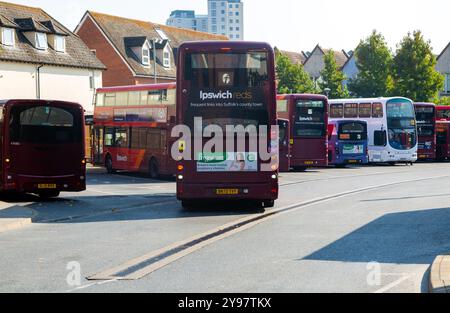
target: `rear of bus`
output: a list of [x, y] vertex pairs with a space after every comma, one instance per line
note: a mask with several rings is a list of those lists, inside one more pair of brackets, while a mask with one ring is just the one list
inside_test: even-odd
[[368, 148], [367, 123], [363, 121], [341, 120], [343, 121], [336, 121], [331, 124], [332, 131], [329, 144], [329, 163], [335, 165], [364, 164], [368, 164]]
[[[183, 44], [179, 49], [179, 60], [177, 88], [177, 123], [187, 125], [194, 136], [194, 118], [202, 118], [202, 124], [197, 126], [201, 132], [209, 125], [219, 126], [225, 136], [227, 126], [268, 127], [270, 132], [264, 138], [264, 147], [278, 150], [278, 136], [270, 131], [270, 125], [276, 125], [276, 98], [274, 64], [274, 54], [272, 48], [266, 43], [232, 42], [193, 42]], [[245, 139], [245, 152], [235, 144], [239, 136], [234, 136], [235, 142], [233, 152], [226, 148], [226, 139], [222, 141], [223, 147], [216, 147], [215, 151], [207, 153], [196, 151], [193, 146], [189, 160], [184, 159], [178, 163], [177, 184], [177, 197], [186, 206], [200, 200], [218, 199], [223, 200], [249, 200], [258, 201], [268, 208], [273, 205], [278, 196], [278, 167], [270, 166], [271, 160], [262, 159], [258, 149], [250, 149], [248, 134]], [[202, 148], [210, 138], [203, 138]]]
[[328, 165], [327, 159], [327, 136], [328, 114], [328, 101], [325, 96], [319, 95], [298, 94], [298, 95], [287, 95], [289, 117], [291, 124], [291, 167], [298, 171], [302, 171], [309, 167], [324, 167]]
[[434, 160], [436, 157], [436, 133], [435, 129], [436, 123], [436, 109], [434, 104], [430, 103], [414, 103], [415, 108], [417, 125], [418, 135], [418, 160]]
[[436, 106], [436, 160], [444, 160], [450, 157], [450, 106]]
[[81, 105], [74, 103], [55, 101], [33, 100], [10, 100], [4, 105], [3, 142], [3, 155], [4, 165], [2, 169], [2, 190], [7, 191], [34, 193], [44, 197], [57, 197], [61, 191], [69, 191], [78, 192], [86, 189], [86, 171], [84, 129], [84, 111]]

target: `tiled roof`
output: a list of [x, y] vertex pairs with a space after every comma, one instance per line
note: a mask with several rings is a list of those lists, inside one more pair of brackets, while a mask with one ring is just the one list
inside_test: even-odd
[[[16, 40], [14, 47], [8, 47], [0, 45], [0, 61], [22, 62], [38, 64], [72, 67], [94, 69], [105, 69], [105, 67], [94, 55], [79, 37], [74, 34], [40, 8], [36, 8], [4, 2], [0, 2], [0, 25], [8, 27], [15, 27], [18, 40]], [[52, 34], [66, 35], [66, 53], [57, 52], [53, 49], [51, 44], [47, 51], [41, 51], [34, 48], [34, 47], [23, 34], [28, 31], [37, 31]]]
[[280, 50], [281, 53], [290, 59], [291, 62], [295, 64], [303, 64], [306, 60], [306, 56], [302, 53], [293, 52]]
[[[97, 24], [119, 52], [125, 59], [137, 76], [154, 76], [153, 62], [148, 66], [142, 65], [138, 58], [131, 53], [129, 48], [126, 44], [125, 38], [133, 37], [134, 38], [147, 38], [150, 42], [155, 39], [164, 40], [156, 30], [161, 30], [166, 34], [171, 48], [175, 51], [184, 41], [207, 40], [228, 40], [227, 36], [222, 36], [162, 25], [149, 22], [120, 17], [89, 11], [87, 13]], [[176, 69], [174, 65], [169, 68], [164, 67], [159, 61], [157, 64], [157, 75], [161, 77], [176, 78]], [[171, 57], [171, 64], [175, 64], [174, 52]]]
[[[333, 50], [335, 57], [336, 62], [339, 67], [341, 68], [345, 65], [349, 58], [347, 54], [343, 51], [342, 50], [338, 51], [335, 51]], [[331, 49], [322, 49], [325, 55], [331, 51]]]

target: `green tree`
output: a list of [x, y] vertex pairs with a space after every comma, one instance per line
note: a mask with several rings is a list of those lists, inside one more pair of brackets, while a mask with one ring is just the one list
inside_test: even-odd
[[277, 51], [276, 54], [276, 68], [278, 84], [278, 94], [303, 93], [316, 93], [317, 91], [313, 82], [301, 64], [293, 64], [288, 57]]
[[397, 52], [393, 62], [393, 76], [395, 84], [394, 91], [396, 95], [408, 97], [415, 101], [430, 101], [438, 96], [439, 91], [444, 87], [444, 77], [435, 69], [436, 63], [436, 57], [433, 55], [431, 46], [429, 41], [425, 41], [420, 31], [414, 31], [413, 34], [409, 33], [403, 39], [397, 48]]
[[347, 89], [344, 85], [345, 76], [342, 71], [338, 67], [333, 50], [330, 50], [324, 57], [324, 61], [325, 65], [323, 70], [321, 72], [321, 76], [320, 80], [318, 84], [321, 91], [325, 94], [327, 89], [330, 90], [328, 94], [329, 98], [345, 98], [349, 97], [349, 93]]
[[356, 64], [359, 72], [357, 78], [353, 79], [350, 79], [348, 86], [350, 93], [355, 96], [364, 98], [371, 97], [377, 97], [388, 96], [391, 92], [393, 88], [393, 80], [391, 74], [391, 68], [393, 60], [392, 54], [382, 34], [377, 33], [375, 29], [369, 37], [361, 41], [355, 52]]

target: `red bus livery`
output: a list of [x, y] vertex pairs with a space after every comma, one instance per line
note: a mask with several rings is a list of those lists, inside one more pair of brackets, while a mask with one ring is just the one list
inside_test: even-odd
[[0, 102], [1, 110], [0, 114], [1, 132], [1, 155], [2, 159], [0, 187], [1, 191], [9, 191], [33, 193], [45, 198], [56, 197], [63, 191], [69, 191], [78, 192], [86, 189], [86, 172], [84, 126], [84, 111], [81, 105], [74, 103], [58, 101], [32, 100], [7, 100]]
[[450, 156], [450, 106], [436, 106], [436, 135], [437, 139], [436, 154], [436, 160], [447, 160]]
[[112, 173], [119, 170], [148, 173], [153, 179], [161, 175], [175, 175], [175, 161], [170, 157], [171, 137], [171, 129], [175, 123], [175, 107], [176, 83], [156, 84], [102, 88], [97, 90], [94, 114], [93, 164], [105, 166], [108, 172]]
[[291, 137], [290, 141], [291, 145], [291, 155], [290, 166], [298, 171], [302, 171], [309, 167], [324, 167], [328, 165], [327, 144], [328, 134], [327, 136], [328, 120], [328, 102], [327, 97], [320, 95], [297, 94], [277, 95], [277, 107], [278, 117], [290, 120], [291, 129], [290, 133]]
[[[228, 126], [241, 126], [254, 128], [276, 126], [277, 122], [276, 111], [276, 97], [273, 49], [267, 43], [237, 42], [228, 41], [218, 42], [185, 42], [179, 49], [179, 57], [177, 79], [177, 122], [193, 130], [195, 125], [194, 120], [200, 117], [203, 124], [199, 127], [204, 129], [209, 125], [219, 126], [225, 135]], [[250, 141], [245, 139], [245, 151], [235, 143], [234, 150], [218, 149], [210, 155], [198, 154], [192, 149], [189, 161], [185, 158], [178, 162], [177, 185], [177, 196], [185, 208], [200, 200], [247, 200], [256, 201], [266, 207], [272, 207], [278, 196], [278, 165], [271, 165], [273, 160], [264, 160], [261, 154], [251, 148]], [[278, 134], [269, 131], [270, 135], [264, 136], [257, 134], [258, 141], [264, 140], [264, 146], [278, 151]], [[201, 138], [205, 147], [208, 138]], [[223, 138], [224, 148], [227, 140]], [[269, 171], [264, 170], [269, 164]], [[259, 152], [262, 146], [259, 142]]]
[[435, 160], [436, 158], [436, 108], [435, 104], [431, 103], [414, 103], [418, 133], [418, 160]]

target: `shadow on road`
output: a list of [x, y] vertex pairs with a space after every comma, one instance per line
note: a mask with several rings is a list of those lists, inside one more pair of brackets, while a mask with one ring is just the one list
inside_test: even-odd
[[436, 256], [450, 250], [450, 208], [434, 209], [388, 214], [366, 225], [310, 255], [303, 259], [308, 260], [315, 260], [349, 262], [372, 262], [402, 264], [431, 264]]

